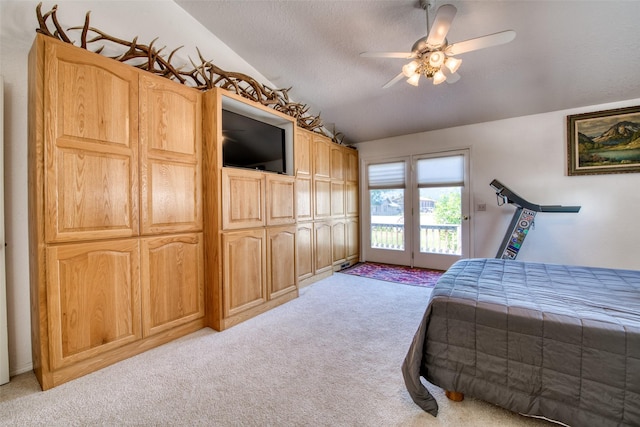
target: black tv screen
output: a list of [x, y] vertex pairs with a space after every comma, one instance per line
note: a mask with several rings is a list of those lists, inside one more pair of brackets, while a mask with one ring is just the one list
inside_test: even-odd
[[236, 113], [222, 109], [223, 158], [223, 166], [237, 167], [281, 173], [286, 173], [286, 166], [285, 129]]

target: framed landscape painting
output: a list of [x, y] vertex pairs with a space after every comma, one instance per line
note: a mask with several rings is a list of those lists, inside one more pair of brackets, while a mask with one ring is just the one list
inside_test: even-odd
[[640, 172], [640, 106], [623, 108], [567, 116], [568, 156], [568, 175], [579, 175]]

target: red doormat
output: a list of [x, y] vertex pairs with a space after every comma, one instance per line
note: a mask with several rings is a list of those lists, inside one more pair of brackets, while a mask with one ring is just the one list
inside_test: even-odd
[[368, 262], [359, 263], [349, 268], [339, 271], [342, 273], [360, 276], [374, 279], [422, 287], [433, 287], [444, 272], [445, 271], [394, 265]]

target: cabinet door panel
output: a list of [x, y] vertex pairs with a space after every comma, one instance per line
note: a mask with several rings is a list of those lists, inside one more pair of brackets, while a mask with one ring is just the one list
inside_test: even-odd
[[223, 284], [224, 316], [228, 317], [264, 303], [267, 299], [266, 290], [265, 247], [265, 231], [261, 229], [226, 233], [222, 235], [223, 253]]
[[315, 271], [314, 266], [314, 223], [299, 223], [296, 236], [297, 254], [296, 253], [298, 279], [301, 280], [305, 279], [314, 275]]
[[222, 168], [222, 219], [223, 229], [233, 229], [255, 227], [265, 226], [264, 211], [264, 178], [262, 173], [250, 171], [244, 171], [228, 168]]
[[305, 221], [313, 219], [313, 196], [311, 179], [301, 178], [296, 178], [296, 183], [295, 187], [296, 193], [296, 216], [298, 221]]
[[315, 212], [314, 213], [314, 219], [325, 219], [331, 217], [331, 182], [322, 180], [314, 180], [314, 191], [315, 199], [313, 204]]
[[202, 239], [202, 234], [188, 235], [142, 239], [141, 256], [142, 279], [143, 287], [143, 334], [146, 336], [160, 332], [204, 316], [203, 246]]
[[141, 317], [139, 277], [139, 246], [137, 240], [116, 241], [112, 241], [56, 246], [47, 248], [47, 292], [49, 315], [51, 365], [55, 368], [65, 366], [132, 342], [141, 338]]
[[283, 176], [268, 174], [266, 177], [266, 209], [267, 213], [266, 222], [267, 225], [279, 225], [295, 223], [296, 219], [295, 212], [295, 178], [287, 176]]
[[340, 264], [346, 260], [346, 225], [344, 221], [336, 221], [332, 223], [332, 250], [333, 264]]
[[343, 181], [345, 178], [345, 162], [344, 158], [345, 154], [342, 146], [336, 144], [332, 144], [331, 149], [331, 179], [334, 180]]
[[45, 236], [47, 242], [75, 241], [88, 239], [129, 237], [139, 234], [138, 201], [138, 96], [137, 72], [130, 67], [99, 56], [89, 64], [76, 47], [53, 44], [46, 44], [45, 53], [46, 60], [44, 102], [44, 138], [45, 146], [44, 161], [46, 181], [45, 205], [46, 209]]
[[203, 225], [202, 202], [201, 115], [202, 97], [199, 91], [156, 76], [140, 76], [140, 125], [141, 171], [142, 234], [151, 234], [202, 230]]
[[358, 182], [347, 182], [345, 185], [346, 214], [348, 216], [358, 216], [359, 210], [359, 203]]
[[356, 182], [359, 180], [358, 155], [357, 151], [349, 148], [345, 148], [345, 162], [346, 174], [345, 178], [347, 181]]
[[359, 223], [357, 219], [348, 219], [346, 223], [346, 254], [347, 260], [357, 260], [359, 257]]
[[314, 175], [315, 178], [327, 179], [331, 179], [331, 142], [328, 138], [318, 135], [314, 135], [313, 140], [313, 145], [314, 149], [313, 153]]
[[272, 299], [289, 292], [297, 290], [296, 265], [295, 257], [296, 247], [296, 226], [284, 227], [269, 228], [267, 231], [267, 270], [269, 298]]
[[306, 177], [310, 177], [312, 173], [311, 148], [312, 150], [312, 133], [308, 131], [299, 129], [295, 135], [295, 169], [297, 177], [303, 176]]
[[332, 217], [344, 217], [345, 213], [345, 194], [344, 189], [345, 187], [343, 182], [331, 182], [331, 213]]
[[314, 240], [315, 246], [314, 250], [315, 258], [315, 273], [318, 274], [328, 270], [332, 268], [332, 229], [330, 224], [325, 222], [316, 222], [314, 225]]

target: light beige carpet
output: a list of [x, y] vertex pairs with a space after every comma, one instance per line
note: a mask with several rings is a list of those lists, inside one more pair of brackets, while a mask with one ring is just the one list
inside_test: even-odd
[[424, 311], [431, 289], [397, 284], [338, 273], [301, 291], [300, 298], [223, 332], [204, 329], [181, 339], [45, 392], [41, 391], [32, 373], [17, 376], [7, 385], [0, 387], [0, 424], [20, 426], [41, 425], [79, 426], [92, 425], [217, 426], [543, 426], [554, 425], [545, 421], [523, 417], [486, 403], [467, 398], [461, 403], [449, 402], [440, 388], [428, 386], [441, 406], [437, 419], [425, 413], [413, 403], [404, 386], [400, 366]]

